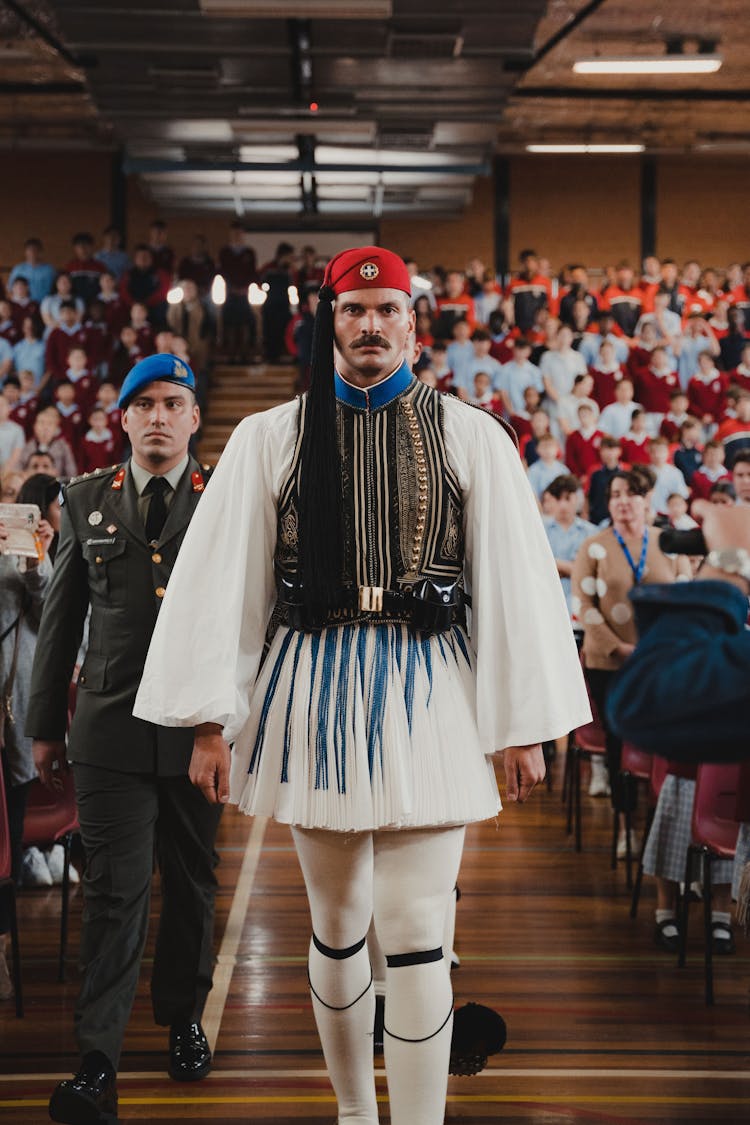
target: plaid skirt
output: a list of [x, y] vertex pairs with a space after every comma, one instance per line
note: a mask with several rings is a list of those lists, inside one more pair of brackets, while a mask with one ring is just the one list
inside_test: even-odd
[[[660, 792], [654, 818], [643, 855], [643, 869], [645, 874], [659, 877], [675, 882], [682, 882], [685, 877], [687, 850], [691, 842], [691, 822], [696, 780], [675, 777], [670, 774], [666, 778]], [[723, 860], [712, 863], [711, 878], [712, 885], [732, 882], [733, 861]], [[700, 879], [700, 869], [694, 869], [690, 879]]]

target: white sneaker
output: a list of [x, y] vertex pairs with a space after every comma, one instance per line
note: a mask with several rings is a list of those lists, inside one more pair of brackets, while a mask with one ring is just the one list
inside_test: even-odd
[[31, 847], [24, 852], [22, 863], [22, 886], [29, 887], [53, 886], [53, 879], [44, 856], [40, 849], [36, 847]]
[[[58, 885], [62, 884], [64, 868], [65, 852], [63, 844], [57, 843], [50, 849], [44, 853], [44, 857], [54, 884]], [[74, 884], [79, 883], [79, 875], [72, 862], [69, 868], [69, 883]]]
[[[618, 839], [616, 853], [617, 859], [627, 859], [627, 842], [625, 830], [621, 830]], [[631, 829], [630, 836], [630, 843], [631, 859], [637, 859], [640, 849], [640, 841], [638, 836], [635, 831]]]
[[591, 763], [591, 774], [588, 795], [593, 797], [606, 796], [611, 796], [611, 791], [606, 764], [600, 757], [593, 757]]

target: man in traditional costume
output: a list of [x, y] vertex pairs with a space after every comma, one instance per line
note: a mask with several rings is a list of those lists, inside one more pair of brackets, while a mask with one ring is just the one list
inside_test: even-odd
[[589, 720], [589, 709], [561, 588], [536, 505], [512, 441], [494, 416], [439, 393], [415, 379], [404, 355], [415, 318], [409, 307], [410, 278], [401, 258], [376, 246], [343, 251], [328, 263], [317, 312], [310, 391], [300, 399], [244, 420], [232, 435], [189, 532], [165, 597], [134, 712], [159, 724], [197, 726], [191, 776], [210, 802], [234, 801], [248, 814], [269, 815], [291, 825], [313, 915], [308, 974], [315, 1016], [338, 1105], [338, 1125], [374, 1125], [378, 1120], [371, 1052], [375, 995], [365, 939], [372, 916], [387, 963], [384, 1048], [392, 1125], [436, 1125], [444, 1119], [453, 998], [442, 946], [446, 910], [458, 873], [466, 824], [495, 816], [501, 806], [490, 754], [503, 748], [508, 799], [523, 801], [544, 774], [541, 744]]

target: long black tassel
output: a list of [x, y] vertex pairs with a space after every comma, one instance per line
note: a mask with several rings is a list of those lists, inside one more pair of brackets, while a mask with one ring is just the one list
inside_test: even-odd
[[300, 455], [299, 540], [300, 575], [303, 586], [303, 602], [311, 619], [319, 618], [334, 602], [334, 595], [342, 586], [343, 544], [341, 502], [341, 471], [337, 435], [334, 365], [333, 290], [324, 285], [320, 291], [313, 334], [310, 388], [308, 392]]

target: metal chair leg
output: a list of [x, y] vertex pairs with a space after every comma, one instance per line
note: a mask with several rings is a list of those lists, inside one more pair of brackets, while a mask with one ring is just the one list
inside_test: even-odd
[[687, 851], [684, 885], [684, 890], [679, 905], [680, 909], [678, 967], [685, 968], [689, 910], [690, 888], [693, 862], [693, 857], [699, 849], [690, 844]]
[[637, 916], [643, 877], [643, 858], [648, 837], [655, 813], [655, 809], [651, 807], [648, 812], [639, 854], [639, 859], [631, 902], [630, 913], [630, 917], [635, 919]]
[[705, 950], [704, 954], [705, 960], [705, 1003], [709, 1006], [714, 1004], [713, 977], [713, 954], [712, 927], [711, 923], [712, 917], [712, 890], [711, 867], [713, 856], [707, 848], [702, 848], [702, 854], [704, 917]]
[[65, 979], [65, 958], [67, 947], [69, 916], [69, 898], [70, 876], [72, 833], [68, 832], [63, 838], [64, 858], [63, 875], [61, 891], [61, 915], [59, 961], [58, 966], [58, 982], [63, 983]]

